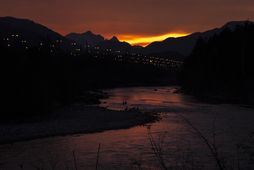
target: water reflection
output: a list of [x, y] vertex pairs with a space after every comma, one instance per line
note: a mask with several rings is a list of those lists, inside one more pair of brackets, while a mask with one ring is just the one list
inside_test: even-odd
[[[147, 135], [148, 131], [146, 126], [141, 126], [123, 130], [114, 130], [101, 133], [52, 138], [35, 140], [33, 141], [17, 143], [13, 145], [8, 145], [0, 146], [1, 155], [0, 153], [1, 166], [6, 169], [20, 169], [19, 165], [23, 165], [27, 169], [36, 169], [36, 167], [42, 167], [47, 168], [56, 167], [59, 169], [64, 169], [67, 167], [70, 169], [74, 169], [73, 160], [73, 150], [77, 159], [79, 169], [95, 169], [96, 156], [98, 144], [101, 144], [100, 163], [101, 169], [133, 169], [137, 168], [137, 163], [142, 164], [142, 169], [157, 169], [159, 165], [155, 158]], [[121, 110], [127, 107], [138, 107], [144, 109], [157, 109], [175, 105], [182, 108], [184, 99], [181, 95], [172, 93], [177, 88], [165, 87], [152, 87], [150, 88], [133, 88], [109, 90], [110, 98], [103, 101], [101, 106], [111, 109]], [[157, 122], [152, 125], [152, 131], [156, 138], [158, 135], [167, 133], [166, 140], [165, 138], [167, 148], [164, 149], [176, 149], [176, 146], [184, 141], [181, 135], [187, 136], [188, 134], [184, 126], [179, 121], [175, 114], [170, 115], [166, 114], [163, 116], [171, 119], [171, 123], [164, 121]], [[126, 104], [122, 103], [126, 100]]]
[[132, 88], [114, 89], [106, 91], [107, 92], [111, 95], [109, 99], [102, 100], [102, 102], [101, 106], [103, 107], [107, 107], [108, 109], [117, 110], [123, 110], [127, 108], [133, 108], [133, 107], [145, 109], [150, 109], [167, 108], [172, 105], [177, 106], [185, 106], [190, 100], [194, 100], [189, 97], [185, 96], [175, 93], [177, 89], [177, 87], [149, 87], [144, 88], [140, 87], [138, 88]]
[[[152, 110], [161, 113], [163, 120], [152, 124], [151, 131], [156, 141], [160, 143], [161, 135], [164, 135], [163, 140], [163, 155], [168, 167], [181, 166], [192, 166], [188, 169], [198, 169], [201, 165], [201, 169], [216, 169], [216, 165], [207, 148], [197, 136], [193, 134], [191, 129], [179, 118], [178, 113], [183, 114], [210, 139], [214, 136], [211, 130], [215, 130], [216, 134], [216, 142], [220, 147], [220, 151], [225, 148], [222, 153], [229, 163], [233, 162], [235, 158], [234, 156], [235, 146], [243, 141], [247, 141], [249, 135], [253, 130], [253, 124], [254, 118], [252, 109], [229, 105], [214, 105], [199, 103], [187, 96], [174, 93], [176, 87], [153, 87], [149, 88], [132, 88], [108, 90], [111, 97], [103, 101], [101, 105], [110, 109], [122, 110], [128, 107], [138, 107], [142, 109]], [[22, 165], [25, 170], [33, 170], [41, 168], [46, 169], [67, 170], [75, 170], [74, 164], [73, 151], [74, 151], [79, 170], [95, 169], [98, 145], [101, 144], [100, 162], [99, 169], [109, 170], [114, 169], [120, 170], [139, 169], [138, 165], [141, 165], [141, 169], [160, 169], [160, 166], [151, 148], [151, 145], [148, 139], [148, 131], [146, 126], [141, 126], [128, 129], [107, 131], [100, 133], [49, 138], [0, 146], [0, 169], [15, 170], [20, 170]], [[216, 114], [216, 122], [214, 121]]]
[[[111, 169], [123, 169], [125, 170], [137, 168], [135, 164], [136, 161], [142, 163], [142, 169], [157, 169], [159, 165], [151, 149], [147, 134], [147, 126], [141, 126], [123, 130], [114, 130], [95, 134], [79, 135], [64, 137], [60, 137], [23, 142], [12, 145], [6, 145], [0, 147], [1, 152], [0, 157], [2, 165], [0, 167], [4, 167], [5, 169], [20, 170], [19, 165], [23, 164], [26, 170], [35, 169], [38, 167], [42, 167], [50, 169], [53, 166], [59, 169], [67, 167], [74, 170], [74, 165], [72, 153], [75, 152], [77, 159], [78, 168], [82, 170], [95, 169], [97, 148], [100, 143], [101, 145], [100, 160], [100, 169], [110, 170]], [[185, 141], [179, 136], [186, 131], [183, 126], [176, 121], [170, 125], [165, 122], [161, 123], [158, 122], [154, 124], [152, 130], [157, 141], [157, 133], [160, 134], [167, 129], [166, 148], [168, 150], [173, 148], [182, 141]]]

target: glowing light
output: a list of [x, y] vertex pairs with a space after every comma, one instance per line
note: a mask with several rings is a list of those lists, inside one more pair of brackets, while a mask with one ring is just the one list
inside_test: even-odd
[[165, 34], [156, 36], [147, 36], [131, 35], [118, 35], [118, 37], [120, 40], [121, 41], [127, 42], [133, 45], [147, 46], [149, 44], [156, 41], [162, 41], [168, 38], [176, 38], [186, 36], [190, 34], [188, 33], [169, 33]]

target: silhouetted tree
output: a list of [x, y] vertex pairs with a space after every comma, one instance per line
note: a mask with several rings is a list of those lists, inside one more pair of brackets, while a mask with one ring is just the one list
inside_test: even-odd
[[183, 88], [187, 91], [200, 95], [215, 94], [222, 94], [231, 97], [239, 98], [242, 101], [252, 102], [254, 95], [253, 87], [254, 83], [254, 59], [253, 61], [254, 53], [253, 47], [254, 41], [254, 24], [247, 22], [242, 26], [238, 26], [234, 31], [228, 28], [223, 30], [220, 34], [213, 37], [206, 41], [200, 39], [197, 43], [191, 55], [186, 60], [184, 65], [182, 81]]

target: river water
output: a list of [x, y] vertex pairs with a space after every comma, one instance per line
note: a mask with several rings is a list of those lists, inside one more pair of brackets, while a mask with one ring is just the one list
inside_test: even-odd
[[[11, 170], [29, 169], [46, 170], [77, 170], [96, 169], [96, 161], [98, 160], [98, 169], [104, 169], [108, 170], [115, 169], [119, 170], [124, 169], [162, 169], [162, 163], [169, 169], [218, 169], [217, 164], [209, 149], [200, 134], [208, 141], [211, 146], [215, 147], [219, 158], [224, 166], [228, 169], [236, 169], [240, 167], [243, 169], [252, 169], [253, 167], [249, 160], [252, 149], [252, 134], [254, 131], [254, 110], [250, 108], [227, 104], [209, 104], [200, 102], [189, 96], [175, 93], [177, 87], [137, 87], [135, 88], [125, 88], [106, 90], [110, 97], [102, 101], [101, 107], [105, 107], [114, 110], [121, 110], [133, 108], [160, 114], [162, 119], [160, 121], [143, 126], [134, 127], [129, 129], [113, 130], [99, 133], [74, 135], [59, 137], [54, 137], [23, 142], [0, 146], [0, 169]], [[159, 157], [155, 153], [160, 153], [163, 163]], [[154, 152], [154, 147], [158, 148], [159, 152]], [[100, 144], [100, 150], [98, 155], [98, 147]]]

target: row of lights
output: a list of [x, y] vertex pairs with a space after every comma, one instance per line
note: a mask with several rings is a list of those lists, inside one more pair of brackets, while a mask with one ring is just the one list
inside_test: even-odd
[[[155, 62], [151, 59], [161, 60], [163, 60], [162, 58], [158, 57], [148, 57], [151, 58], [150, 60], [146, 61], [152, 64], [153, 63]], [[172, 64], [170, 65], [174, 65], [173, 62], [178, 64], [182, 64], [182, 62], [175, 61], [171, 60], [171, 62], [169, 59], [165, 59], [166, 61], [170, 61]], [[139, 53], [138, 55], [135, 53], [131, 53], [131, 55], [141, 57], [141, 56]], [[12, 34], [11, 37], [17, 37], [18, 39], [19, 35], [17, 34]], [[4, 41], [8, 41], [11, 40], [7, 37], [8, 38], [3, 38]], [[94, 50], [99, 50], [101, 48], [97, 46], [93, 48], [96, 49]], [[56, 40], [57, 43], [61, 43], [64, 41], [60, 40]], [[81, 50], [80, 48], [76, 48], [78, 49], [74, 49], [78, 52], [82, 51]], [[76, 46], [77, 46], [77, 43], [73, 42], [75, 43], [71, 43], [71, 45]], [[111, 49], [106, 49], [107, 52], [111, 52], [113, 50]], [[21, 43], [27, 43], [27, 41], [26, 40], [22, 40]], [[118, 51], [114, 51], [117, 53], [121, 53], [121, 52], [119, 49]], [[122, 58], [124, 56], [118, 55], [118, 58]], [[51, 45], [52, 48], [56, 48], [55, 47], [54, 43], [53, 45]], [[11, 44], [7, 44], [8, 47], [11, 47]], [[40, 46], [43, 46], [43, 44], [41, 41]], [[26, 46], [25, 49], [29, 49], [30, 48]], [[79, 54], [75, 54], [71, 53], [71, 55], [77, 55]], [[53, 53], [54, 51], [52, 50], [49, 52]], [[97, 51], [97, 55], [98, 54], [100, 53]], [[86, 46], [89, 47], [90, 47], [90, 45]], [[146, 57], [148, 56], [144, 56], [142, 57]], [[157, 61], [156, 63], [158, 63]], [[137, 58], [136, 59], [137, 61]]]

